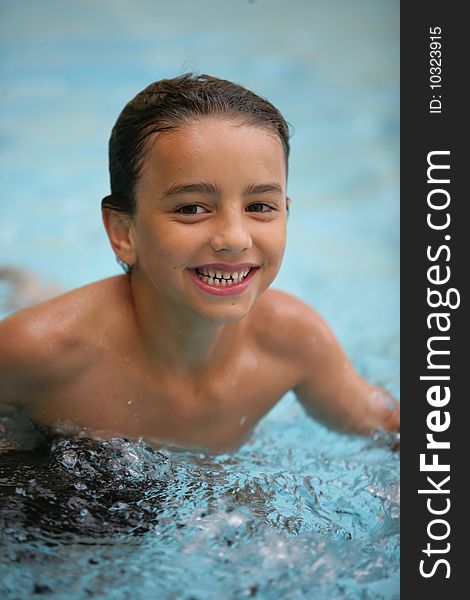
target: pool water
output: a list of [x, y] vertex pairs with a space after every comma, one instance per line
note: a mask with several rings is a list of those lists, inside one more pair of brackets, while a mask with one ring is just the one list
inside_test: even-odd
[[235, 454], [214, 457], [191, 453], [173, 453], [154, 450], [143, 441], [132, 442], [119, 438], [101, 442], [84, 437], [41, 435], [28, 428], [26, 423], [3, 418], [4, 449], [0, 457], [2, 476], [0, 483], [0, 518], [3, 552], [0, 562], [2, 599], [25, 598], [38, 592], [49, 598], [79, 600], [89, 597], [116, 599], [179, 598], [217, 599], [260, 598], [398, 598], [399, 518], [398, 454], [391, 450], [395, 436], [383, 434], [369, 439], [344, 437], [329, 432], [308, 418], [289, 395], [260, 424], [249, 442]]
[[[100, 221], [99, 200], [108, 193], [106, 147], [110, 129], [124, 103], [152, 80], [176, 75], [189, 68], [238, 81], [274, 102], [293, 126], [288, 192], [293, 199], [288, 226], [288, 245], [283, 266], [274, 285], [302, 298], [325, 316], [358, 369], [367, 379], [399, 396], [398, 221], [398, 1], [357, 0], [270, 1], [234, 2], [177, 0], [170, 5], [158, 0], [104, 0], [98, 3], [48, 1], [1, 4], [0, 169], [0, 267], [18, 266], [31, 271], [45, 287], [70, 289], [118, 272]], [[29, 598], [128, 600], [337, 599], [390, 600], [399, 598], [399, 456], [395, 437], [381, 432], [369, 439], [332, 433], [308, 417], [290, 393], [258, 425], [249, 440], [237, 453], [213, 457], [197, 453], [159, 452], [142, 441], [116, 439], [104, 442], [68, 432], [36, 431], [24, 416], [0, 418], [0, 596], [5, 600]], [[7, 284], [0, 282], [0, 305], [10, 294]], [[12, 310], [3, 302], [0, 317]]]

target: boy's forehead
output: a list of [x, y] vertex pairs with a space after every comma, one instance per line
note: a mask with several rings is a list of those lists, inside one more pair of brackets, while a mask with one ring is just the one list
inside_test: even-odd
[[141, 181], [150, 178], [154, 185], [160, 183], [164, 185], [182, 178], [188, 179], [195, 178], [201, 179], [218, 177], [224, 179], [236, 176], [275, 179], [281, 183], [286, 180], [284, 152], [281, 141], [275, 134], [260, 127], [226, 120], [212, 118], [186, 124], [168, 132], [154, 134], [149, 140], [141, 171]]

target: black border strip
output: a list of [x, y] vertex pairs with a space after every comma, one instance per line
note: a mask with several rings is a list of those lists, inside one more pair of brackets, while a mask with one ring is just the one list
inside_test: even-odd
[[[467, 360], [465, 310], [467, 306], [469, 269], [466, 263], [470, 255], [466, 242], [470, 235], [465, 218], [470, 198], [464, 187], [465, 174], [470, 171], [470, 154], [464, 146], [464, 136], [470, 133], [464, 105], [468, 68], [464, 68], [469, 36], [461, 6], [456, 2], [401, 2], [401, 366], [402, 432], [401, 461], [402, 498], [401, 507], [401, 597], [406, 600], [423, 597], [427, 600], [466, 597], [464, 539], [470, 529], [464, 512], [468, 449], [464, 443], [470, 436], [465, 430], [464, 408], [469, 399], [464, 373], [470, 370]], [[426, 449], [429, 430], [428, 414], [440, 410], [440, 423], [444, 422], [446, 410], [451, 423], [444, 431], [434, 434], [434, 439], [450, 442], [450, 449]], [[430, 89], [431, 68], [430, 58], [439, 58], [438, 54], [431, 55], [431, 28], [440, 28], [441, 46], [441, 88]], [[430, 308], [427, 296], [427, 287], [440, 290], [444, 297], [449, 288], [457, 289], [461, 306]], [[434, 155], [431, 161], [449, 165], [449, 183], [435, 183], [427, 181], [428, 152], [449, 151], [448, 155]], [[428, 388], [439, 385], [450, 387], [450, 400], [439, 408], [431, 406], [427, 398]], [[434, 349], [450, 350], [450, 354], [434, 355], [433, 364], [449, 365], [449, 369], [429, 369], [427, 344], [431, 336], [441, 335], [450, 339], [432, 341]], [[420, 455], [424, 453], [428, 464], [433, 461], [432, 454], [437, 452], [439, 463], [450, 465], [450, 472], [420, 470]], [[431, 319], [431, 329], [426, 319], [432, 312], [447, 312], [451, 328], [446, 332], [437, 330], [437, 319]], [[431, 211], [434, 221], [443, 223], [447, 211], [451, 220], [448, 227], [442, 230], [432, 229], [427, 223], [427, 216]], [[445, 190], [431, 195], [431, 202], [445, 202], [448, 194], [450, 201], [447, 209], [433, 210], [428, 205], [428, 194], [432, 189]], [[451, 271], [448, 283], [430, 284], [427, 270], [434, 265], [440, 266], [430, 274], [442, 278]], [[430, 113], [430, 101], [439, 99], [442, 104], [439, 112]], [[420, 376], [449, 376], [450, 380], [420, 380]], [[418, 493], [419, 489], [436, 490], [436, 485], [450, 493]], [[433, 510], [449, 509], [444, 515], [434, 515], [428, 511], [428, 499]], [[448, 246], [450, 255], [444, 247], [434, 261], [427, 257], [427, 247], [434, 258], [441, 246]], [[445, 180], [444, 170], [436, 170], [434, 179]], [[423, 559], [422, 570], [431, 577], [420, 575], [420, 563]], [[457, 293], [452, 293], [450, 303], [456, 303]], [[439, 102], [433, 102], [432, 109], [439, 111]], [[434, 519], [446, 520], [448, 524], [436, 522], [430, 525]], [[428, 531], [443, 540], [432, 540]], [[443, 327], [448, 321], [444, 316], [440, 322]], [[434, 487], [427, 479], [428, 475], [435, 481]], [[429, 542], [432, 552], [424, 553]], [[430, 424], [437, 425], [436, 417]], [[441, 483], [449, 475], [449, 481]]]

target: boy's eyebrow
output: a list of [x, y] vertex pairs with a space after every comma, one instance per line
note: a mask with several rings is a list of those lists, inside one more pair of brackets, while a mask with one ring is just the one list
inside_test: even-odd
[[265, 193], [272, 193], [274, 192], [282, 195], [283, 191], [282, 187], [276, 183], [265, 183], [261, 184], [251, 184], [244, 189], [244, 195], [258, 194]]
[[171, 186], [162, 194], [162, 198], [192, 193], [207, 194], [214, 195], [219, 192], [218, 188], [212, 184], [201, 182], [195, 182], [197, 183], [185, 184], [175, 184]]
[[[220, 191], [218, 187], [213, 184], [201, 182], [195, 182], [197, 183], [183, 184], [175, 184], [171, 186], [162, 194], [162, 198], [194, 193], [202, 194], [217, 195]], [[274, 193], [283, 194], [282, 188], [278, 183], [271, 183], [255, 184], [249, 184], [243, 191], [243, 195], [250, 195], [266, 193]]]

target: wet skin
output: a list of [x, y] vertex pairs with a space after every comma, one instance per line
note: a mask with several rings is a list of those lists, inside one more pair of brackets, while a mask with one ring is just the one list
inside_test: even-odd
[[399, 404], [383, 390], [370, 385], [357, 374], [327, 324], [313, 309], [290, 295], [268, 288], [280, 268], [286, 240], [286, 175], [283, 149], [278, 138], [261, 128], [220, 119], [208, 118], [153, 137], [149, 146], [136, 190], [137, 210], [132, 217], [106, 209], [102, 217], [114, 252], [125, 262], [133, 265], [132, 275], [109, 278], [16, 313], [0, 323], [0, 402], [8, 406], [23, 406], [34, 421], [43, 425], [66, 420], [104, 436], [123, 435], [175, 447], [201, 449], [216, 453], [234, 450], [247, 439], [256, 424], [288, 390], [293, 390], [310, 415], [337, 429], [367, 434], [376, 427], [399, 429]]

